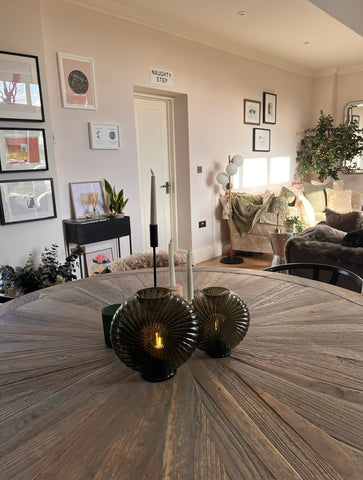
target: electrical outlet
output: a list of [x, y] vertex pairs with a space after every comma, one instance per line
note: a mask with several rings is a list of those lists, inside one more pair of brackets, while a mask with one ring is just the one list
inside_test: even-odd
[[202, 166], [197, 166], [197, 173], [202, 173]]
[[204, 221], [199, 221], [199, 228], [203, 228], [206, 227], [206, 220], [202, 220]]

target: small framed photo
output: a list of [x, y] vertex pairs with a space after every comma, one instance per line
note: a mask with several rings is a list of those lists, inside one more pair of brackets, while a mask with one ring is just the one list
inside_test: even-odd
[[94, 80], [93, 65], [92, 59], [58, 52], [58, 63], [62, 102], [64, 108], [70, 108], [96, 110], [96, 104]]
[[20, 172], [25, 172], [35, 170], [37, 171], [48, 170], [47, 149], [46, 150], [45, 129], [33, 129], [23, 128], [13, 129], [4, 127], [0, 127], [0, 171], [3, 173], [10, 173], [15, 171]]
[[40, 122], [44, 121], [44, 114], [38, 60], [36, 56], [0, 51], [0, 120], [29, 121], [36, 121]]
[[244, 122], [245, 124], [249, 124], [260, 125], [261, 106], [261, 102], [252, 100], [245, 99], [244, 102]]
[[253, 151], [265, 152], [269, 152], [270, 150], [270, 136], [271, 132], [269, 129], [255, 128], [253, 130]]
[[72, 217], [76, 219], [81, 218], [90, 218], [105, 214], [105, 206], [101, 181], [97, 181], [93, 182], [84, 182], [70, 183], [70, 189], [72, 209]]
[[275, 94], [270, 93], [266, 92], [263, 92], [263, 123], [274, 124], [276, 124], [276, 109], [277, 95]]
[[0, 208], [1, 224], [10, 224], [56, 218], [56, 212], [53, 181], [51, 177], [46, 179], [9, 180], [4, 180], [0, 182], [0, 195], [1, 197]]
[[90, 149], [120, 149], [120, 144], [119, 125], [113, 124], [105, 124], [89, 122], [89, 129]]
[[98, 274], [102, 272], [107, 266], [109, 264], [113, 261], [113, 252], [112, 248], [108, 248], [104, 249], [91, 252], [86, 252], [86, 257], [87, 275], [90, 276]]

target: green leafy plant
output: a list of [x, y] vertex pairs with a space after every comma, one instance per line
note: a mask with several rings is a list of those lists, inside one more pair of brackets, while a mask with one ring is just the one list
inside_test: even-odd
[[105, 179], [104, 178], [105, 189], [107, 194], [109, 198], [109, 207], [110, 213], [115, 214], [122, 214], [126, 205], [128, 201], [128, 199], [124, 199], [124, 193], [122, 188], [117, 194], [115, 187], [111, 187], [110, 183]]
[[29, 256], [24, 266], [13, 267], [9, 265], [1, 265], [0, 270], [2, 289], [5, 294], [12, 296], [17, 296], [28, 293], [54, 285], [70, 281], [77, 278], [75, 274], [75, 268], [78, 255], [74, 253], [66, 257], [62, 265], [58, 260], [58, 245], [53, 244], [50, 248], [45, 248], [41, 255], [41, 262], [37, 267], [35, 264], [31, 254]]
[[363, 129], [359, 129], [357, 122], [353, 122], [349, 124], [340, 124], [334, 127], [334, 118], [330, 115], [326, 115], [321, 111], [316, 127], [305, 130], [297, 152], [297, 156], [296, 160], [299, 164], [299, 172], [302, 179], [311, 172], [316, 172], [320, 181], [324, 181], [328, 177], [337, 180], [339, 172], [349, 173], [353, 172], [357, 167], [354, 159], [357, 155], [361, 155], [363, 151]]
[[284, 222], [288, 225], [289, 225], [292, 231], [297, 233], [301, 233], [306, 227], [306, 226], [301, 220], [298, 216], [289, 216], [288, 218], [287, 216]]

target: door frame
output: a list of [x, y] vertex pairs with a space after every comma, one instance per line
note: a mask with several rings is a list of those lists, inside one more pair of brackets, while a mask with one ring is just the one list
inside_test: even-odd
[[[140, 91], [134, 91], [133, 98], [143, 99], [145, 100], [161, 102], [165, 103], [166, 107], [167, 125], [168, 164], [169, 182], [171, 185], [169, 196], [170, 206], [170, 228], [175, 251], [178, 251], [177, 202], [177, 197], [176, 166], [175, 141], [174, 118], [174, 101], [173, 97], [162, 95], [144, 93]], [[139, 158], [138, 160], [138, 171], [139, 185], [140, 181]], [[140, 209], [141, 207], [141, 197], [140, 199]], [[141, 196], [141, 189], [140, 191], [140, 198]]]

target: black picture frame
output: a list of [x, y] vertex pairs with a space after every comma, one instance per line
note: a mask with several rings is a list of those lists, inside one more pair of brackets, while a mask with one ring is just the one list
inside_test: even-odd
[[0, 51], [0, 120], [25, 121], [44, 122], [44, 114], [42, 92], [40, 78], [38, 56], [2, 51]]
[[260, 125], [261, 113], [261, 102], [259, 101], [252, 100], [248, 99], [244, 99], [244, 124]]
[[41, 128], [14, 128], [0, 127], [0, 173], [5, 173], [22, 172], [45, 171], [49, 169], [47, 151], [45, 130]]
[[263, 123], [270, 124], [276, 124], [276, 115], [277, 99], [277, 95], [272, 93], [267, 92], [263, 92]]
[[2, 225], [21, 223], [56, 218], [57, 216], [54, 191], [54, 184], [52, 178], [34, 178], [30, 179], [0, 180], [0, 220]]
[[253, 151], [258, 152], [270, 152], [271, 130], [269, 129], [257, 128], [253, 128]]

